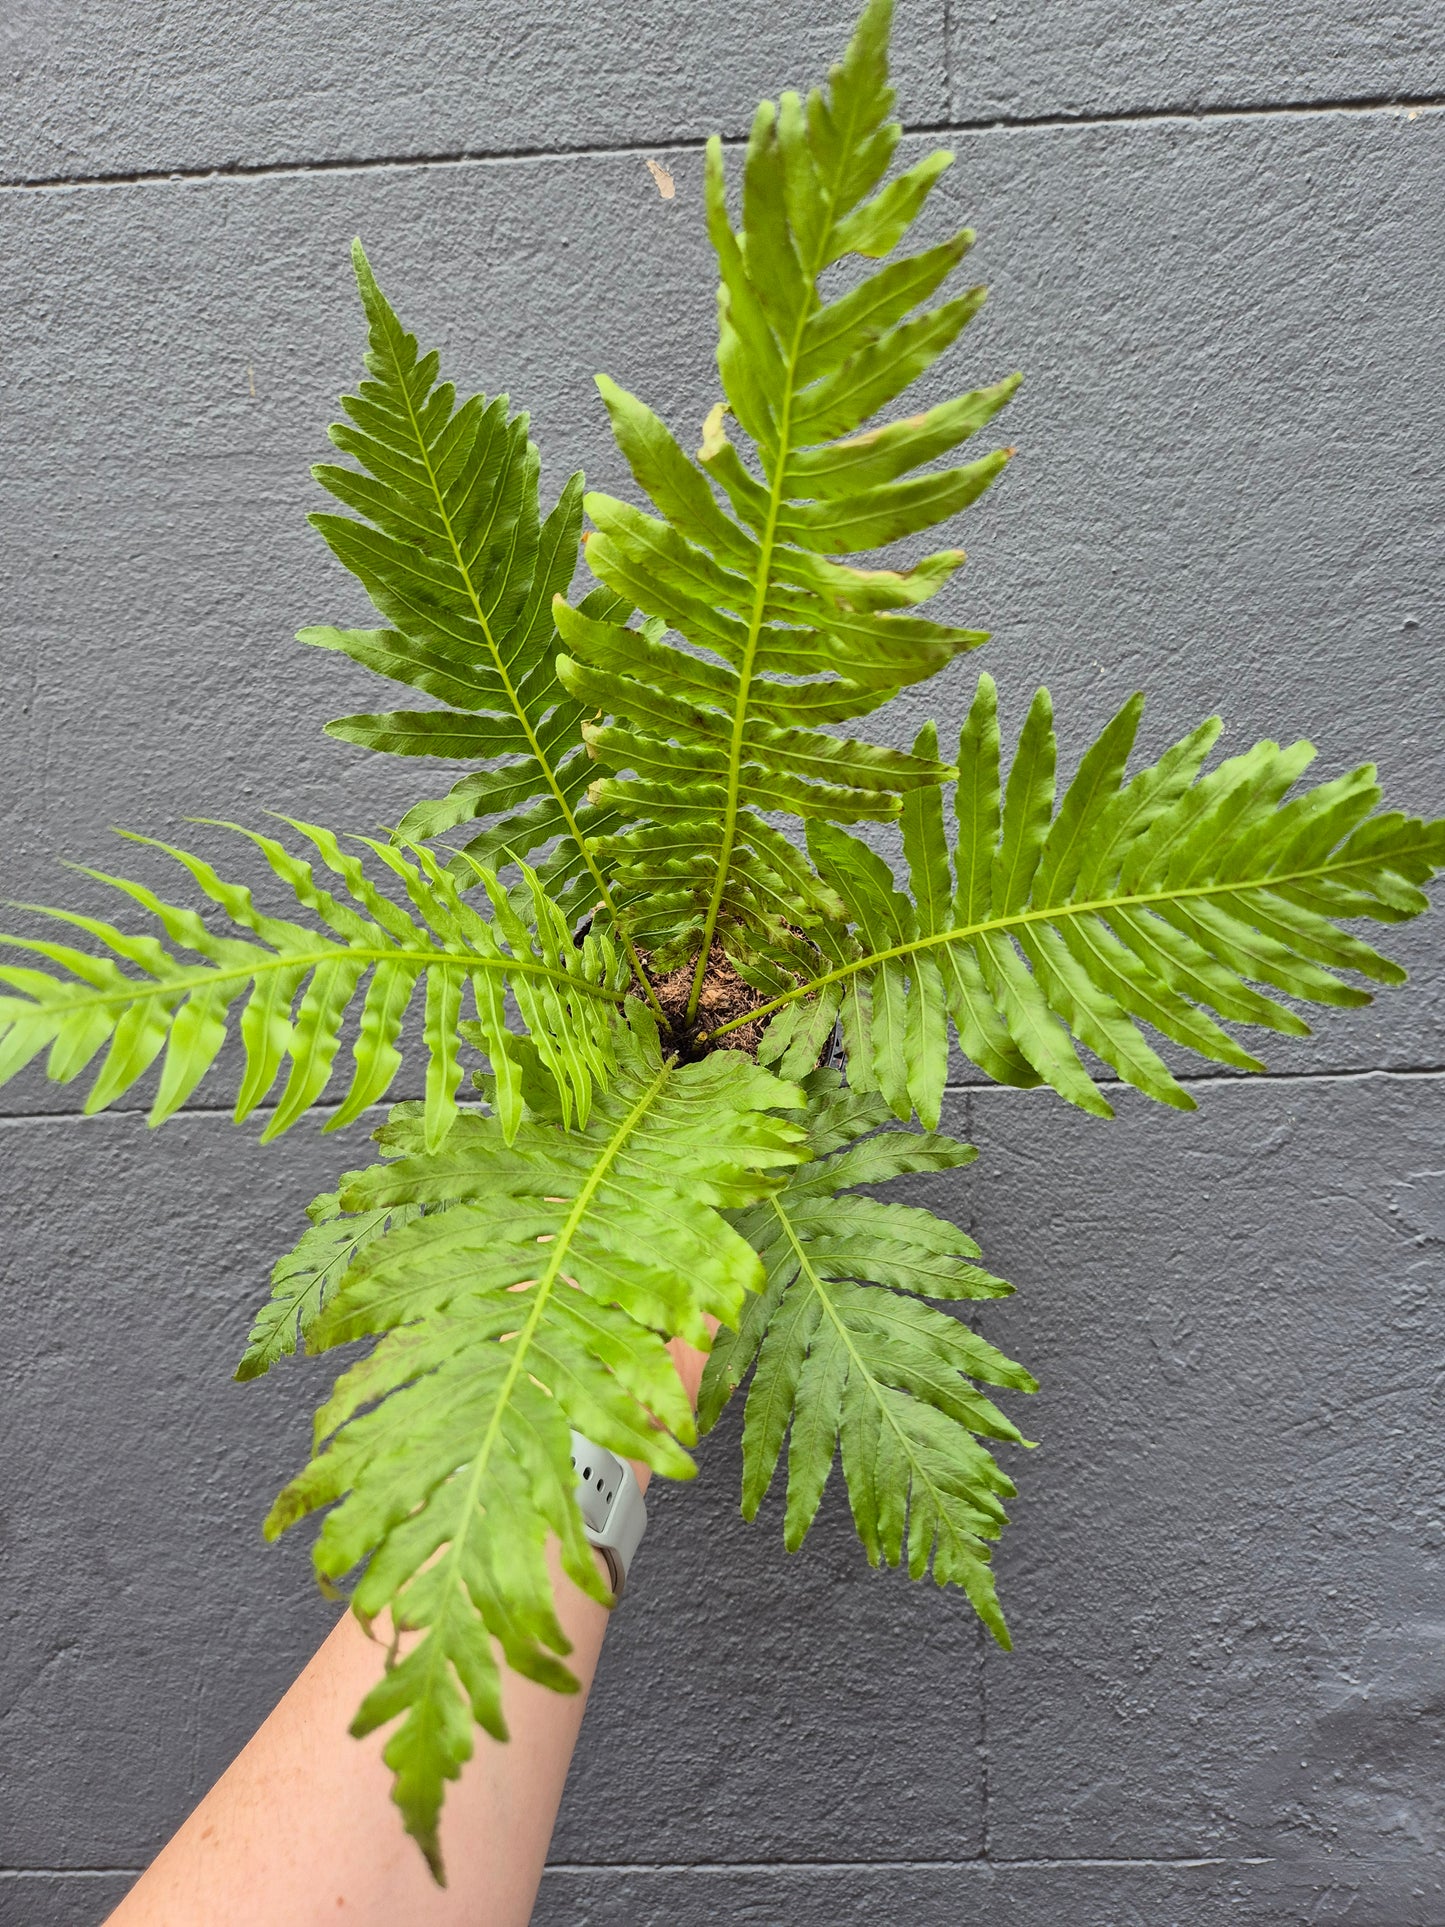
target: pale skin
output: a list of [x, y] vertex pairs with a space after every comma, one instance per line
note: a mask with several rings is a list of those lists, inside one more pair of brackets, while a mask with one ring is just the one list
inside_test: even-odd
[[[511, 1739], [504, 1746], [478, 1731], [474, 1755], [449, 1791], [440, 1828], [448, 1885], [438, 1889], [390, 1798], [390, 1775], [381, 1757], [386, 1733], [351, 1740], [347, 1725], [383, 1663], [384, 1650], [347, 1612], [259, 1730], [108, 1919], [110, 1927], [396, 1927], [524, 1927], [533, 1909], [558, 1806], [610, 1614], [563, 1576], [553, 1558], [558, 1617], [574, 1648], [566, 1662], [581, 1684], [578, 1694], [560, 1695], [506, 1672], [503, 1704]], [[705, 1355], [675, 1343], [678, 1370], [695, 1401]], [[634, 1467], [644, 1487], [650, 1473], [640, 1464]]]

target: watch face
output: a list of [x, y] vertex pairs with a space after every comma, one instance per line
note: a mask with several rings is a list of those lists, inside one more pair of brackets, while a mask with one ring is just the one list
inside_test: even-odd
[[578, 1477], [580, 1504], [586, 1526], [593, 1532], [601, 1532], [605, 1527], [623, 1479], [625, 1469], [621, 1460], [611, 1452], [594, 1444], [578, 1433], [572, 1432], [571, 1460]]

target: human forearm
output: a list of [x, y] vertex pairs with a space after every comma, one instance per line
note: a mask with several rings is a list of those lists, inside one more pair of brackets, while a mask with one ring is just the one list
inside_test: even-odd
[[[477, 1730], [475, 1752], [447, 1797], [440, 1834], [449, 1885], [437, 1889], [390, 1800], [390, 1774], [381, 1757], [386, 1734], [351, 1741], [346, 1726], [381, 1667], [384, 1649], [347, 1613], [258, 1732], [111, 1916], [110, 1927], [307, 1927], [344, 1922], [383, 1927], [525, 1927], [530, 1915], [609, 1614], [567, 1580], [553, 1560], [558, 1616], [574, 1648], [566, 1662], [581, 1684], [578, 1694], [560, 1695], [506, 1671], [503, 1706], [512, 1738], [502, 1745]], [[680, 1372], [694, 1399], [704, 1357], [689, 1348], [675, 1347]], [[649, 1470], [635, 1467], [644, 1487]]]
[[113, 1927], [305, 1927], [342, 1921], [423, 1927], [526, 1927], [609, 1614], [557, 1574], [558, 1614], [574, 1648], [567, 1661], [583, 1690], [562, 1696], [507, 1672], [503, 1700], [512, 1739], [502, 1746], [478, 1730], [475, 1752], [448, 1797], [441, 1827], [448, 1886], [438, 1890], [390, 1799], [390, 1774], [381, 1757], [385, 1734], [350, 1741], [346, 1725], [380, 1670], [383, 1651], [347, 1612], [258, 1732], [112, 1915]]

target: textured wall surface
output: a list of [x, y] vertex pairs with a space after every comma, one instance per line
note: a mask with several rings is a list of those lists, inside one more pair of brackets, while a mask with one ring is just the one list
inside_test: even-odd
[[[752, 1529], [736, 1518], [736, 1432], [723, 1427], [692, 1489], [661, 1493], [633, 1593], [612, 1631], [536, 1916], [541, 1923], [1148, 1927], [1445, 1923], [1445, 1411], [1445, 976], [1439, 932], [1421, 924], [1394, 939], [1412, 984], [1273, 1052], [1269, 1078], [1198, 1077], [1199, 1113], [1181, 1118], [1126, 1095], [1111, 1126], [959, 1074], [950, 1121], [982, 1147], [976, 1167], [916, 1191], [972, 1228], [1019, 1293], [985, 1322], [1043, 1381], [1000, 1573], [1018, 1650], [988, 1649], [963, 1603], [867, 1570], [836, 1490], [804, 1555], [785, 1559], [777, 1507]], [[850, 9], [831, 0], [314, 0], [10, 0], [0, 12], [0, 733], [4, 896], [75, 895], [53, 858], [104, 859], [109, 823], [165, 834], [185, 815], [255, 816], [268, 805], [360, 827], [392, 819], [422, 779], [319, 737], [321, 718], [372, 702], [362, 676], [289, 640], [300, 623], [362, 613], [304, 522], [325, 419], [360, 355], [344, 249], [359, 230], [397, 303], [465, 384], [506, 389], [533, 409], [550, 488], [576, 464], [619, 485], [590, 374], [604, 367], [685, 426], [709, 407], [712, 280], [700, 227], [700, 138], [742, 132], [756, 94], [815, 76], [843, 42]], [[900, 0], [896, 66], [909, 128], [957, 148], [935, 219], [970, 218], [993, 301], [944, 369], [954, 388], [1027, 370], [1007, 431], [1023, 456], [972, 519], [957, 612], [995, 629], [988, 657], [1013, 721], [1046, 678], [1071, 752], [1141, 683], [1151, 745], [1218, 706], [1244, 734], [1308, 734], [1327, 773], [1373, 756], [1401, 805], [1439, 806], [1445, 649], [1438, 566], [1445, 408], [1445, 38], [1432, 0], [1036, 0], [1026, 7]], [[12, 1927], [94, 1924], [266, 1713], [330, 1623], [300, 1542], [264, 1549], [257, 1520], [304, 1444], [319, 1377], [302, 1366], [245, 1389], [228, 1378], [271, 1260], [349, 1148], [301, 1131], [271, 1150], [232, 1130], [208, 1086], [158, 1140], [133, 1108], [84, 1122], [77, 1093], [28, 1078], [0, 1091], [0, 1917]], [[951, 724], [972, 680], [969, 666], [923, 699]], [[675, 172], [676, 200], [658, 198], [644, 156]]]

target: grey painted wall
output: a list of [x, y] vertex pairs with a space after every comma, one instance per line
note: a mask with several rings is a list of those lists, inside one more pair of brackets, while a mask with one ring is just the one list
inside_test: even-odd
[[[1125, 1098], [1112, 1126], [959, 1075], [951, 1118], [983, 1151], [971, 1173], [918, 1189], [973, 1228], [1020, 1293], [986, 1322], [1043, 1380], [1001, 1574], [1018, 1650], [987, 1649], [962, 1602], [867, 1571], [835, 1491], [806, 1553], [785, 1558], [776, 1508], [754, 1529], [736, 1519], [736, 1435], [715, 1439], [694, 1488], [661, 1494], [634, 1592], [612, 1631], [536, 1918], [547, 1923], [891, 1922], [1002, 1927], [1445, 1922], [1442, 1249], [1445, 1245], [1445, 976], [1438, 933], [1420, 925], [1396, 938], [1411, 987], [1273, 1050], [1269, 1079], [1199, 1078], [1193, 1118]], [[700, 137], [741, 130], [756, 94], [814, 75], [842, 42], [849, 8], [817, 0], [361, 0], [239, 5], [233, 0], [9, 0], [0, 19], [0, 518], [3, 894], [74, 896], [53, 857], [104, 858], [110, 822], [166, 834], [185, 814], [254, 816], [268, 804], [357, 827], [393, 817], [420, 778], [319, 738], [320, 719], [372, 700], [362, 677], [289, 641], [300, 622], [361, 614], [303, 520], [324, 420], [360, 353], [344, 246], [360, 230], [396, 300], [462, 378], [529, 403], [554, 487], [571, 464], [619, 484], [589, 375], [604, 366], [686, 425], [708, 408], [711, 281], [699, 225]], [[1045, 677], [1075, 748], [1137, 683], [1150, 689], [1152, 742], [1217, 706], [1244, 732], [1309, 734], [1329, 772], [1374, 755], [1403, 805], [1440, 804], [1439, 449], [1445, 439], [1445, 53], [1432, 0], [1038, 1], [1024, 8], [901, 0], [897, 68], [910, 127], [959, 130], [938, 223], [969, 215], [994, 300], [947, 367], [953, 386], [1028, 370], [1008, 431], [1024, 455], [973, 519], [958, 611], [995, 628], [989, 661], [1015, 719]], [[248, 1389], [227, 1379], [270, 1261], [348, 1148], [298, 1131], [277, 1151], [232, 1130], [206, 1089], [158, 1141], [133, 1110], [82, 1122], [76, 1094], [27, 1080], [0, 1091], [0, 1922], [95, 1923], [278, 1697], [329, 1624], [300, 1542], [265, 1550], [256, 1522], [303, 1446], [320, 1376], [302, 1366]], [[951, 722], [972, 670], [927, 697]], [[677, 200], [658, 199], [643, 154], [674, 170]]]

